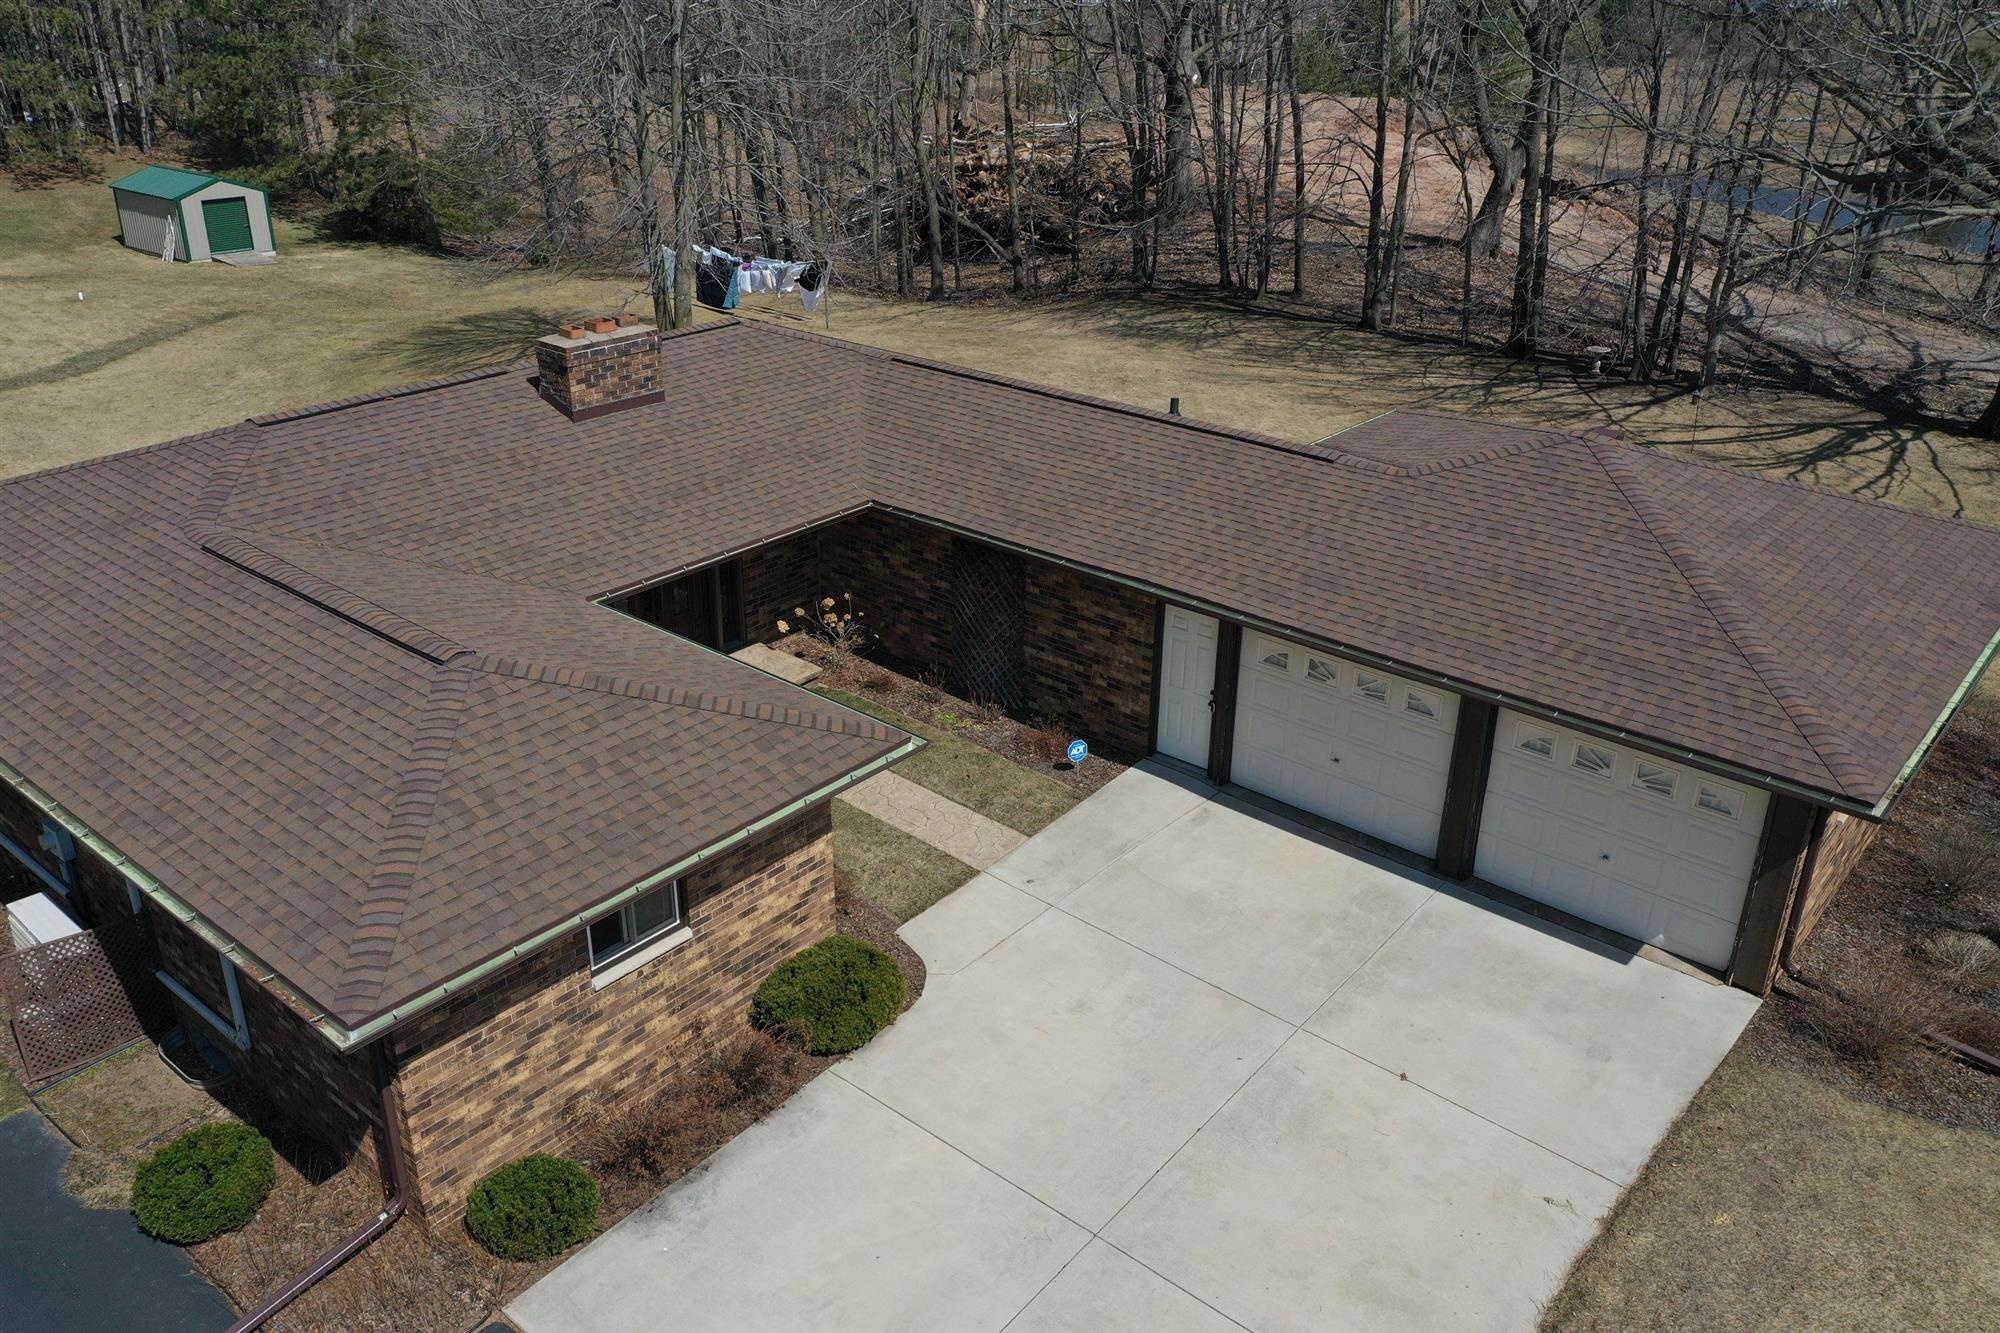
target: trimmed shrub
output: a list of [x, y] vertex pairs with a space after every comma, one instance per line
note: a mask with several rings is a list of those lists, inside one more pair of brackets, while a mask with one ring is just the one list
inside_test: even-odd
[[905, 998], [905, 980], [895, 961], [878, 948], [852, 937], [833, 935], [799, 953], [775, 969], [759, 989], [752, 1003], [752, 1020], [757, 1026], [797, 1037], [814, 1055], [841, 1054], [857, 1049], [900, 1014]]
[[132, 1209], [141, 1228], [153, 1236], [180, 1245], [191, 1245], [241, 1228], [251, 1221], [276, 1181], [272, 1143], [255, 1129], [238, 1121], [205, 1125], [177, 1138], [138, 1167], [132, 1186]]
[[503, 1166], [486, 1176], [471, 1193], [465, 1219], [468, 1230], [488, 1251], [503, 1259], [533, 1261], [551, 1257], [594, 1234], [601, 1202], [598, 1187], [589, 1174], [574, 1162], [549, 1154], [535, 1154]]

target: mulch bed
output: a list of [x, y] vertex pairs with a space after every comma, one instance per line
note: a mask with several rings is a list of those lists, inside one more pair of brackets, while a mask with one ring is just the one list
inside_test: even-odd
[[[1984, 840], [2000, 851], [2000, 718], [1967, 710], [1955, 721], [1795, 960], [1805, 975], [1836, 987], [1883, 1014], [1881, 1025], [1905, 1030], [1930, 1024], [1983, 1049], [2000, 1053], [2000, 992], [1956, 992], [1918, 950], [1926, 938], [1941, 930], [1967, 930], [2000, 939], [2000, 879], [1959, 887], [1940, 881], [1938, 848], [1950, 838]], [[1778, 990], [1745, 1031], [1741, 1049], [1773, 1065], [1820, 1079], [1848, 1095], [1956, 1127], [2000, 1133], [2000, 1080], [1942, 1053], [1911, 1031], [1862, 1049], [1841, 1030], [1842, 1001], [1781, 977]]]
[[1091, 795], [1126, 770], [1125, 764], [1094, 752], [1079, 768], [1060, 757], [1074, 734], [1055, 720], [1036, 724], [1009, 717], [997, 707], [956, 697], [937, 684], [910, 677], [864, 658], [835, 652], [823, 639], [796, 632], [772, 646], [819, 665], [823, 673], [815, 685], [856, 695], [987, 749], [1031, 771], [1063, 783], [1081, 797]]
[[[314, 1288], [268, 1326], [283, 1333], [468, 1333], [562, 1262], [567, 1255], [529, 1265], [491, 1258], [457, 1226], [435, 1232], [417, 1218], [405, 1218], [372, 1246]], [[592, 1167], [602, 1193], [601, 1227], [607, 1228], [645, 1204], [785, 1101], [841, 1057], [812, 1055], [791, 1044], [760, 1035], [718, 1051], [713, 1059], [664, 1090], [658, 1120], [666, 1131], [650, 1143], [649, 1169], [637, 1170], [591, 1159], [593, 1140], [601, 1146], [614, 1135], [587, 1133], [575, 1155]], [[330, 1173], [297, 1170], [281, 1156], [278, 1184], [251, 1226], [190, 1250], [201, 1271], [243, 1309], [254, 1304], [373, 1214], [383, 1197], [374, 1168], [358, 1164]], [[896, 959], [907, 981], [906, 1010], [923, 992], [927, 973], [919, 956], [895, 934], [896, 922], [887, 912], [840, 881], [836, 893], [835, 931], [872, 943]]]

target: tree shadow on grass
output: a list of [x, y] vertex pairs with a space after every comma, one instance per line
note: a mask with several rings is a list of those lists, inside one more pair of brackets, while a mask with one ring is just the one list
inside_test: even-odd
[[402, 372], [425, 378], [508, 364], [528, 355], [536, 339], [556, 331], [557, 324], [581, 317], [576, 310], [521, 305], [506, 309], [468, 314], [424, 323], [375, 343], [365, 355]]

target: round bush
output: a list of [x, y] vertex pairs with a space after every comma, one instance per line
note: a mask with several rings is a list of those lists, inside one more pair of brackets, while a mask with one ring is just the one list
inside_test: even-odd
[[813, 1054], [839, 1054], [857, 1049], [900, 1014], [905, 998], [905, 980], [898, 966], [886, 953], [860, 940], [836, 934], [808, 948], [777, 967], [761, 986], [752, 1002], [752, 1021], [760, 1027], [797, 1036]]
[[467, 1229], [493, 1254], [504, 1259], [532, 1261], [551, 1257], [594, 1234], [600, 1207], [600, 1194], [594, 1179], [578, 1164], [550, 1154], [535, 1154], [498, 1168], [481, 1181], [470, 1196], [466, 1216]]
[[137, 1167], [132, 1192], [132, 1207], [141, 1228], [153, 1236], [180, 1245], [194, 1244], [243, 1227], [253, 1218], [276, 1180], [272, 1145], [259, 1131], [239, 1122], [205, 1125], [177, 1138]]

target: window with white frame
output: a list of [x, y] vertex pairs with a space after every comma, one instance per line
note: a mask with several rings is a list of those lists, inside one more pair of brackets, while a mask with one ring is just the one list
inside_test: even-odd
[[602, 968], [627, 956], [647, 944], [669, 933], [683, 924], [681, 881], [675, 880], [592, 922], [587, 931], [592, 969]]
[[1316, 657], [1308, 657], [1306, 675], [1309, 680], [1330, 685], [1337, 683], [1337, 669], [1334, 665]]
[[1555, 751], [1555, 737], [1553, 733], [1523, 724], [1517, 731], [1517, 748], [1542, 759], [1551, 759]]
[[1262, 664], [1279, 670], [1289, 670], [1289, 652], [1273, 650], [1265, 653], [1261, 659]]
[[1440, 717], [1435, 697], [1413, 688], [1407, 691], [1405, 703], [1405, 711], [1427, 719], [1436, 720]]
[[1389, 683], [1384, 679], [1365, 672], [1357, 672], [1354, 689], [1359, 697], [1374, 703], [1386, 703], [1389, 695]]

